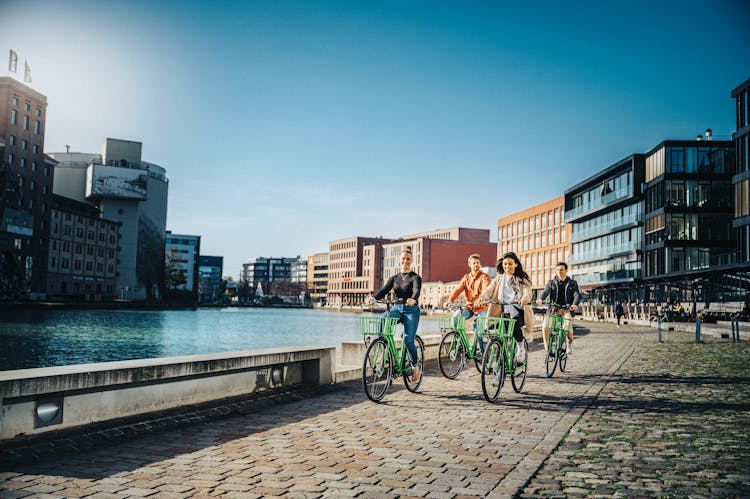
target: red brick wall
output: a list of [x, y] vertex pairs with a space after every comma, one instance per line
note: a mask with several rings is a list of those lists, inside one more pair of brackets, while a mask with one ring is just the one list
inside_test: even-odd
[[467, 261], [470, 254], [478, 253], [481, 257], [482, 266], [494, 266], [497, 258], [497, 245], [493, 243], [472, 244], [455, 241], [429, 240], [430, 251], [426, 256], [429, 260], [429, 265], [425, 265], [422, 277], [424, 282], [434, 282], [438, 281], [447, 282], [460, 280], [463, 275], [469, 272]]

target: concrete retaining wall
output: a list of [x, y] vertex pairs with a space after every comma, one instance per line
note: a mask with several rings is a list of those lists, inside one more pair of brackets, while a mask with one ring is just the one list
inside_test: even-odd
[[0, 441], [26, 435], [34, 435], [139, 414], [157, 411], [266, 390], [305, 384], [332, 384], [335, 379], [335, 347], [293, 347], [285, 348], [103, 363], [8, 371], [0, 371]]

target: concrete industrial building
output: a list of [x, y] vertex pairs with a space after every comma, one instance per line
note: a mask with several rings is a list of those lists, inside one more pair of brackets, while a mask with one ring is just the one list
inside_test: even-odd
[[120, 223], [120, 237], [115, 295], [120, 299], [141, 300], [161, 297], [164, 280], [164, 256], [167, 209], [168, 183], [166, 172], [162, 167], [141, 160], [142, 146], [141, 142], [105, 138], [101, 154], [89, 153], [49, 153], [58, 162], [54, 175], [54, 193], [96, 206], [104, 219]]

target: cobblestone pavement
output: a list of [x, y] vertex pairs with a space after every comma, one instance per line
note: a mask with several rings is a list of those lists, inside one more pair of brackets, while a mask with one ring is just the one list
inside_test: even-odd
[[669, 332], [663, 345], [641, 340], [632, 354], [522, 492], [521, 497], [591, 495], [723, 497], [750, 496], [750, 347], [746, 342], [736, 344], [704, 337], [705, 343], [694, 344], [694, 333], [675, 333]]
[[454, 381], [442, 379], [436, 366], [429, 369], [420, 394], [413, 395], [396, 383], [380, 405], [366, 401], [359, 383], [350, 383], [333, 392], [244, 414], [157, 433], [116, 445], [0, 470], [0, 497], [209, 497], [312, 497], [327, 496], [396, 497], [437, 497], [588, 494], [687, 495], [748, 494], [748, 450], [748, 389], [747, 346], [715, 341], [701, 345], [673, 342], [658, 347], [654, 333], [634, 327], [615, 329], [611, 325], [586, 324], [592, 330], [580, 332], [566, 372], [547, 380], [543, 374], [543, 354], [539, 346], [532, 347], [530, 375], [522, 394], [514, 394], [509, 381], [496, 405], [483, 400], [478, 373], [470, 366]]

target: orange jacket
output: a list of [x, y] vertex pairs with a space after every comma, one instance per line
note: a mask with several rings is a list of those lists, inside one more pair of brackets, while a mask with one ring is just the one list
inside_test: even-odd
[[490, 284], [490, 277], [480, 269], [476, 275], [472, 277], [471, 273], [464, 275], [459, 285], [451, 295], [449, 301], [453, 301], [461, 295], [461, 293], [465, 293], [467, 304], [467, 308], [478, 314], [487, 309], [487, 305], [475, 307], [471, 305]]

